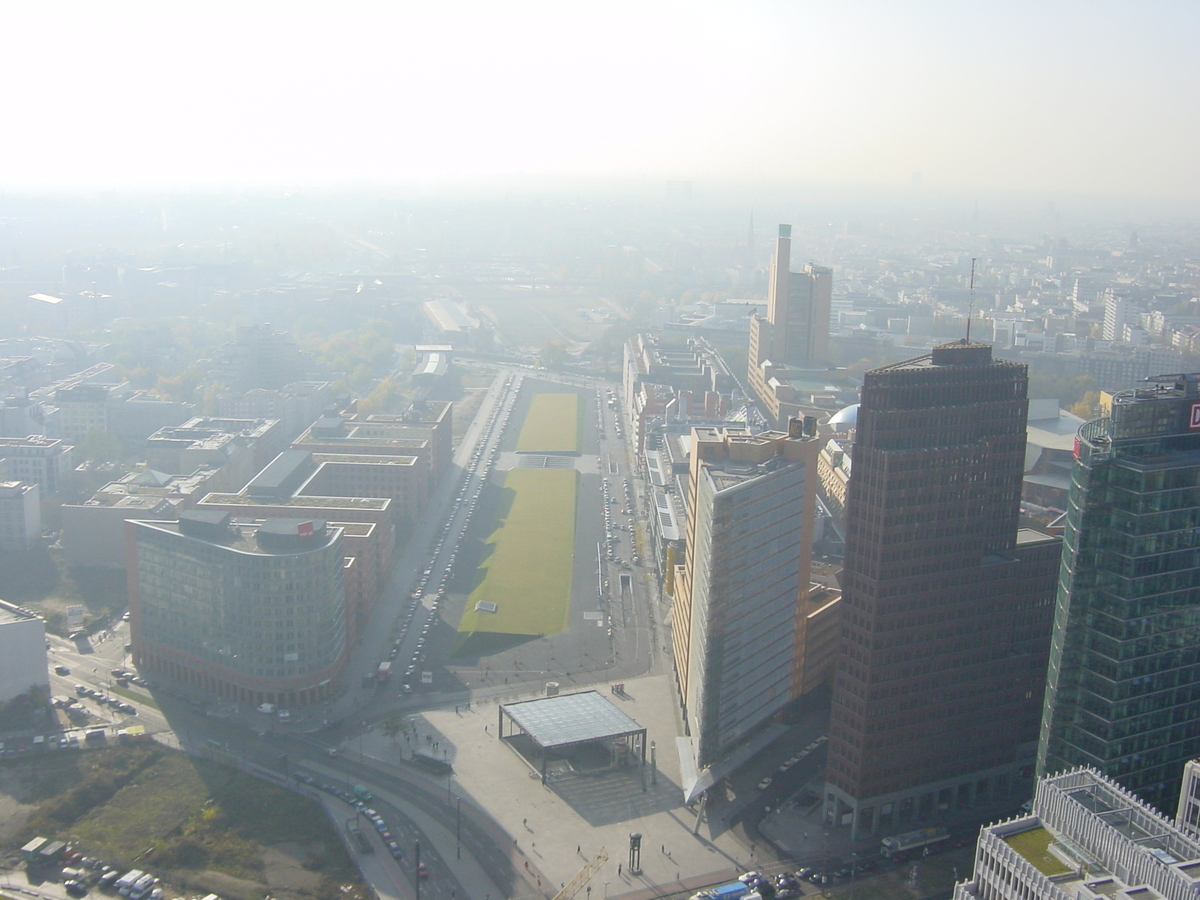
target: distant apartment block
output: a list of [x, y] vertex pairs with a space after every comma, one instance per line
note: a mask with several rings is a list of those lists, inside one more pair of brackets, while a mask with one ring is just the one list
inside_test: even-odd
[[1105, 290], [1102, 297], [1103, 309], [1102, 338], [1107, 341], [1125, 341], [1125, 333], [1130, 314], [1129, 301], [1126, 296], [1110, 287]]
[[737, 379], [725, 364], [716, 348], [703, 338], [664, 334], [640, 333], [627, 340], [624, 349], [622, 384], [628, 394], [638, 382], [659, 384], [698, 395], [712, 393], [728, 395], [737, 388]]
[[0, 437], [20, 438], [29, 435], [45, 435], [57, 433], [57, 409], [42, 402], [31, 399], [26, 389], [19, 389], [15, 394], [4, 399], [0, 406]]
[[279, 421], [272, 419], [247, 420], [209, 417], [195, 417], [177, 426], [160, 429], [150, 436], [146, 443], [146, 463], [149, 468], [170, 474], [188, 474], [203, 467], [219, 470], [209, 489], [219, 491], [237, 491], [282, 451], [285, 445]]
[[125, 384], [116, 385], [82, 383], [60, 388], [54, 392], [53, 401], [58, 408], [58, 423], [59, 435], [65, 440], [78, 445], [91, 431], [105, 431], [109, 429], [108, 409], [110, 401], [116, 402], [130, 393], [129, 385]]
[[72, 488], [72, 477], [74, 470], [73, 447], [60, 439], [34, 435], [22, 438], [12, 437], [0, 437], [0, 469], [6, 478], [37, 484], [44, 495], [56, 495], [70, 492]]
[[133, 657], [140, 670], [179, 680], [234, 702], [249, 705], [270, 703], [289, 708], [330, 698], [348, 657], [343, 579], [346, 560], [342, 545], [343, 530], [320, 519], [302, 518], [235, 521], [227, 511], [186, 510], [177, 521], [132, 521], [127, 525], [128, 571]]
[[161, 399], [142, 390], [122, 397], [113, 399], [108, 408], [108, 429], [120, 442], [125, 453], [139, 457], [144, 451], [145, 443], [149, 436], [162, 428], [181, 424], [193, 415], [194, 408], [191, 404]]
[[847, 443], [834, 439], [829, 439], [822, 448], [818, 458], [817, 470], [822, 488], [822, 496], [827, 508], [836, 521], [841, 522], [844, 515], [849, 481], [852, 470], [852, 460]]
[[61, 507], [62, 523], [61, 541], [65, 560], [70, 567], [124, 568], [124, 522], [130, 519], [172, 519], [210, 492], [221, 470], [202, 468], [188, 475], [170, 475], [149, 469], [127, 474], [117, 481], [104, 485], [85, 501], [77, 504], [65, 504]]
[[227, 391], [216, 398], [217, 415], [223, 418], [242, 419], [277, 419], [285, 441], [289, 442], [315, 421], [336, 400], [331, 382], [301, 381], [288, 384], [278, 389], [255, 388], [244, 391]]
[[1176, 348], [1157, 345], [1135, 346], [1116, 344], [1108, 348], [1080, 353], [1077, 371], [1091, 377], [1103, 390], [1118, 390], [1136, 387], [1139, 382], [1161, 373], [1189, 371], [1196, 361]]
[[116, 381], [111, 364], [102, 363], [34, 392], [30, 396], [57, 408], [52, 419], [57, 429], [53, 435], [77, 446], [92, 431], [108, 431], [118, 439], [126, 453], [140, 453], [147, 437], [160, 428], [181, 423], [189, 417], [192, 407], [186, 403], [164, 400], [142, 391], [133, 391], [128, 383]]
[[389, 417], [370, 417], [365, 420], [326, 416], [318, 420], [292, 443], [293, 449], [316, 453], [357, 454], [376, 456], [392, 455], [410, 457], [415, 460], [413, 470], [419, 490], [411, 496], [418, 501], [417, 511], [424, 508], [434, 480], [450, 463], [449, 440], [450, 413], [448, 408], [436, 424], [430, 425], [393, 420]]
[[38, 485], [19, 481], [0, 481], [0, 551], [12, 553], [24, 553], [33, 548], [40, 540], [42, 528]]
[[4, 601], [0, 599], [0, 703], [6, 703], [33, 689], [40, 689], [44, 696], [49, 694], [49, 679], [44, 620], [34, 612]]
[[286, 332], [274, 331], [269, 324], [237, 326], [233, 341], [224, 344], [215, 352], [210, 371], [210, 380], [235, 391], [248, 391], [254, 389], [279, 389], [291, 383], [301, 381], [308, 372], [311, 362]]
[[364, 423], [368, 425], [391, 425], [402, 426], [394, 432], [399, 436], [410, 434], [417, 437], [428, 437], [429, 443], [431, 477], [436, 481], [446, 471], [452, 462], [453, 446], [453, 404], [447, 401], [417, 400], [405, 412], [397, 414], [372, 414], [364, 417], [357, 415], [347, 421], [354, 423]]

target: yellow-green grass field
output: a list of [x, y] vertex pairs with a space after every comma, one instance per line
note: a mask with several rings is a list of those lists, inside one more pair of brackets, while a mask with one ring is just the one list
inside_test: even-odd
[[573, 393], [537, 393], [533, 397], [518, 439], [517, 452], [528, 453], [579, 453], [581, 448], [581, 432], [579, 414], [579, 396]]
[[[505, 479], [505, 493], [511, 500], [487, 542], [488, 552], [481, 566], [483, 577], [469, 598], [459, 626], [460, 641], [477, 633], [532, 636], [555, 634], [567, 629], [572, 574], [578, 475], [574, 469], [512, 469]], [[475, 611], [480, 600], [497, 604], [496, 612]]]

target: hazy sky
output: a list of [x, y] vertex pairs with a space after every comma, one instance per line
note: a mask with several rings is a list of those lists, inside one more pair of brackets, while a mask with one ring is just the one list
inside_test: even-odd
[[849, 2], [696, 2], [397, 0], [386, 3], [223, 3], [162, 0], [154, 3], [9, 3], [2, 12], [0, 186], [431, 183], [492, 176], [615, 177], [765, 184], [905, 187], [918, 170], [927, 189], [1055, 191], [1200, 199], [1200, 2], [1074, 2]]

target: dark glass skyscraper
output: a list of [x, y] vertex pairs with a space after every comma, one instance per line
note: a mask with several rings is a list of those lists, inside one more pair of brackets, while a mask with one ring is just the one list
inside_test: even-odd
[[1158, 384], [1112, 395], [1101, 418], [1083, 425], [1077, 439], [1038, 761], [1039, 772], [1048, 774], [1079, 765], [1090, 765], [1162, 809], [1173, 808], [1185, 761], [1200, 755], [1200, 374], [1156, 378]]
[[832, 707], [825, 805], [827, 821], [863, 830], [892, 829], [936, 817], [940, 812], [1011, 792], [1019, 775], [1032, 773], [1049, 645], [1054, 584], [1061, 543], [1038, 532], [1017, 529], [1026, 439], [1027, 373], [1025, 365], [992, 359], [990, 345], [957, 343], [937, 347], [928, 355], [865, 373], [845, 513], [846, 549], [842, 583], [842, 641]]

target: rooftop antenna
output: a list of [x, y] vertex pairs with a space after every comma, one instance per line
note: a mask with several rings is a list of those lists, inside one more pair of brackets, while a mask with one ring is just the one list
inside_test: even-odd
[[974, 290], [974, 281], [976, 258], [973, 257], [972, 260], [969, 287], [969, 300], [968, 317], [966, 327], [966, 332], [965, 343], [970, 345], [970, 336], [971, 320], [973, 316]]

